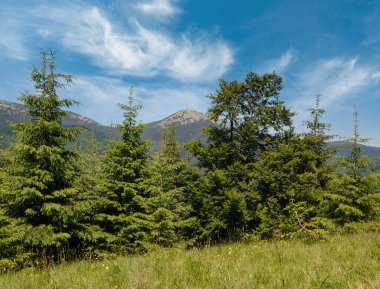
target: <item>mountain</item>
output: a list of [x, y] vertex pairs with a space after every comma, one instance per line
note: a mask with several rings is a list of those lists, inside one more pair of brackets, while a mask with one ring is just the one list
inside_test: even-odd
[[[179, 143], [185, 143], [195, 138], [205, 139], [202, 135], [202, 129], [208, 125], [213, 124], [205, 114], [189, 109], [185, 109], [173, 114], [162, 120], [146, 124], [143, 137], [151, 141], [151, 151], [157, 151], [160, 145], [163, 131], [163, 128], [168, 126], [173, 121]], [[103, 147], [106, 143], [106, 139], [115, 139], [119, 136], [117, 128], [109, 126], [104, 126], [91, 119], [72, 112], [67, 112], [67, 116], [64, 117], [62, 122], [65, 127], [79, 127], [83, 129], [82, 139], [86, 139], [93, 133], [96, 138]], [[0, 134], [3, 138], [1, 145], [6, 145], [14, 136], [13, 129], [10, 124], [12, 122], [19, 122], [26, 119], [26, 111], [23, 105], [21, 104], [0, 100]]]
[[[163, 129], [173, 122], [174, 123], [178, 141], [182, 144], [194, 139], [206, 140], [202, 133], [203, 128], [210, 125], [217, 125], [204, 114], [190, 109], [183, 109], [161, 120], [147, 124], [143, 134], [143, 137], [151, 142], [150, 147], [152, 151], [158, 151], [162, 137]], [[63, 125], [67, 127], [79, 127], [83, 128], [82, 141], [93, 134], [103, 148], [105, 146], [107, 139], [116, 139], [118, 136], [118, 131], [116, 127], [104, 126], [91, 119], [72, 112], [67, 112], [67, 116], [63, 118]], [[4, 137], [0, 145], [5, 145], [14, 135], [9, 122], [19, 122], [26, 118], [26, 112], [24, 106], [21, 104], [0, 100], [0, 135]], [[362, 145], [363, 154], [376, 158], [378, 168], [380, 169], [380, 148], [370, 146]], [[340, 147], [337, 154], [346, 156], [348, 152], [346, 148], [342, 147], [343, 142], [336, 141], [329, 144]]]
[[[84, 135], [81, 137], [86, 138], [93, 132], [97, 139], [100, 143], [104, 144], [106, 139], [111, 138], [116, 138], [118, 133], [116, 128], [102, 125], [91, 119], [75, 113], [67, 112], [67, 116], [64, 117], [62, 121], [63, 125], [67, 127], [79, 127], [84, 129]], [[3, 138], [1, 145], [5, 145], [11, 139], [14, 137], [13, 129], [11, 125], [12, 122], [21, 122], [27, 118], [26, 113], [25, 107], [21, 104], [0, 100], [0, 134]]]
[[[380, 170], [380, 148], [378, 147], [369, 146], [361, 144], [362, 154], [370, 157], [374, 159], [376, 163], [376, 167], [379, 172]], [[338, 148], [337, 151], [337, 155], [342, 156], [349, 156], [349, 152], [347, 146], [344, 141], [330, 141], [329, 144]]]
[[190, 109], [183, 109], [159, 121], [148, 123], [144, 131], [144, 138], [152, 141], [151, 147], [152, 151], [157, 151], [159, 148], [164, 128], [167, 127], [172, 123], [174, 124], [177, 137], [179, 143], [183, 144], [191, 140], [196, 139], [200, 139], [205, 140], [205, 138], [202, 134], [202, 130], [207, 126], [215, 124], [204, 114]]

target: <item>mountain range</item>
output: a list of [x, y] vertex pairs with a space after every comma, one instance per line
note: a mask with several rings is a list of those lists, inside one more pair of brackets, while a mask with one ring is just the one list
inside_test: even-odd
[[[150, 141], [150, 146], [152, 151], [157, 151], [160, 145], [163, 129], [173, 122], [175, 126], [178, 141], [182, 144], [194, 139], [205, 139], [202, 135], [202, 129], [206, 126], [214, 123], [209, 120], [205, 114], [189, 109], [183, 109], [161, 120], [155, 122], [147, 123], [142, 137]], [[107, 139], [116, 139], [118, 136], [118, 129], [113, 126], [108, 126], [102, 125], [91, 119], [75, 113], [67, 111], [67, 115], [63, 118], [62, 123], [65, 127], [79, 127], [83, 129], [83, 138], [87, 138], [88, 135], [93, 134], [101, 145], [105, 145]], [[26, 119], [26, 112], [25, 107], [21, 104], [0, 100], [0, 135], [3, 136], [2, 145], [10, 141], [14, 136], [13, 129], [11, 125], [12, 122], [20, 122]]]
[[[202, 134], [203, 128], [209, 125], [216, 125], [205, 114], [189, 109], [183, 109], [161, 120], [155, 122], [147, 123], [143, 135], [144, 139], [149, 140], [151, 151], [157, 151], [160, 145], [163, 131], [163, 129], [173, 122], [175, 126], [178, 142], [183, 144], [193, 139], [206, 139]], [[81, 115], [68, 111], [62, 122], [65, 127], [79, 127], [83, 129], [82, 139], [86, 139], [89, 135], [93, 134], [96, 138], [100, 145], [104, 147], [108, 139], [117, 139], [118, 135], [118, 131], [116, 127], [102, 125], [91, 119]], [[13, 129], [10, 124], [12, 122], [20, 122], [26, 118], [26, 110], [22, 104], [0, 100], [0, 135], [3, 136], [2, 143], [3, 146], [14, 137]], [[377, 160], [377, 167], [380, 168], [380, 148], [370, 146], [362, 145], [362, 150], [363, 154], [373, 157]], [[347, 149], [341, 148], [338, 152], [339, 155], [347, 155]], [[335, 141], [330, 144], [339, 147], [343, 144], [340, 141]]]

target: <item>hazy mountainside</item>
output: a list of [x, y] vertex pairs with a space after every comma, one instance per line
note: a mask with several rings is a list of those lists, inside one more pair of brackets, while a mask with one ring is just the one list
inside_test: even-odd
[[[63, 125], [67, 127], [79, 127], [84, 129], [83, 133], [82, 138], [86, 138], [93, 133], [97, 139], [100, 143], [104, 144], [106, 139], [111, 138], [115, 138], [117, 135], [117, 129], [113, 127], [104, 126], [91, 119], [75, 113], [67, 112], [67, 116], [63, 118]], [[0, 134], [3, 138], [2, 142], [2, 146], [14, 137], [13, 129], [11, 125], [12, 122], [20, 122], [27, 119], [26, 111], [23, 105], [16, 103], [0, 100]]]
[[[179, 143], [183, 144], [193, 139], [205, 139], [202, 135], [202, 129], [209, 125], [215, 125], [215, 123], [209, 120], [205, 114], [189, 109], [183, 109], [159, 121], [148, 123], [144, 131], [144, 138], [151, 141], [151, 147], [152, 151], [157, 151], [160, 145], [163, 129], [173, 121]], [[63, 120], [63, 124], [68, 127], [80, 127], [85, 129], [81, 139], [85, 139], [93, 133], [101, 145], [105, 145], [107, 139], [112, 138], [117, 138], [118, 134], [117, 128], [108, 126], [104, 126], [91, 119], [69, 111], [67, 115]], [[4, 137], [2, 143], [9, 141], [13, 136], [13, 130], [10, 126], [10, 122], [19, 122], [26, 118], [25, 114], [26, 112], [23, 105], [6, 101], [0, 101], [0, 135]], [[380, 148], [370, 146], [362, 145], [363, 154], [376, 158], [378, 165], [380, 169]], [[347, 148], [342, 147], [338, 151], [338, 155], [348, 155]], [[344, 143], [339, 141], [335, 141], [330, 144], [339, 147]]]
[[174, 123], [177, 136], [179, 143], [183, 144], [193, 139], [206, 139], [202, 134], [203, 128], [209, 125], [213, 125], [215, 122], [210, 121], [205, 114], [192, 110], [188, 109], [184, 109], [177, 112], [162, 120], [155, 122], [149, 123], [144, 131], [144, 138], [152, 141], [151, 147], [153, 151], [158, 150], [161, 141], [163, 130], [166, 126], [167, 128], [172, 121]]
[[[188, 109], [184, 109], [166, 118], [156, 122], [148, 123], [144, 131], [144, 138], [151, 141], [151, 147], [153, 151], [158, 150], [162, 138], [163, 128], [168, 126], [172, 122], [174, 122], [178, 140], [181, 143], [185, 143], [193, 139], [199, 138], [202, 139], [202, 129], [208, 125], [213, 124], [206, 115], [196, 111]], [[112, 138], [117, 138], [118, 132], [117, 127], [104, 126], [91, 119], [69, 111], [63, 121], [63, 125], [67, 127], [80, 127], [84, 129], [82, 137], [84, 140], [93, 133], [102, 146], [105, 144], [107, 139]], [[14, 136], [13, 129], [10, 125], [11, 122], [19, 122], [26, 119], [26, 112], [24, 106], [21, 104], [0, 100], [0, 135], [3, 136], [2, 145], [9, 141]]]

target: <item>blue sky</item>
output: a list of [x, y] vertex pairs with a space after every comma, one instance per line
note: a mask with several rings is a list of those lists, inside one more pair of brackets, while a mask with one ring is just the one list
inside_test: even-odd
[[352, 134], [352, 113], [355, 106], [360, 114], [361, 136], [371, 138], [370, 144], [380, 146], [380, 1], [344, 0], [315, 1], [307, 0], [290, 1], [252, 0], [211, 0], [207, 1], [193, 0], [81, 0], [65, 1], [3, 0], [0, 6], [0, 99], [16, 101], [21, 91], [33, 89], [29, 74], [33, 66], [39, 66], [40, 48], [57, 50], [57, 66], [60, 71], [71, 74], [75, 77], [74, 86], [62, 91], [62, 96], [74, 98], [82, 104], [72, 109], [105, 125], [121, 122], [122, 115], [115, 103], [126, 101], [130, 85], [134, 85], [137, 102], [144, 106], [139, 118], [145, 122], [159, 120], [183, 108], [190, 108], [206, 113], [209, 103], [206, 95], [213, 93], [218, 86], [218, 78], [242, 80], [249, 70], [262, 73], [275, 71], [284, 77], [284, 89], [281, 95], [286, 104], [298, 113], [294, 120], [298, 131], [303, 131], [302, 122], [308, 119], [308, 108], [313, 106], [315, 94], [321, 94], [322, 105], [326, 110], [325, 121], [332, 123], [331, 133], [346, 137]]

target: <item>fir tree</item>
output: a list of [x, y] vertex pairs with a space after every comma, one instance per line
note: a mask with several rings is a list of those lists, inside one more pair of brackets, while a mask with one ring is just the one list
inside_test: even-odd
[[369, 140], [360, 137], [359, 128], [359, 113], [355, 110], [353, 114], [354, 118], [354, 132], [352, 137], [347, 139], [346, 145], [348, 149], [348, 156], [344, 157], [340, 157], [339, 163], [341, 172], [329, 183], [330, 187], [329, 191], [325, 196], [324, 206], [326, 217], [330, 218], [336, 221], [339, 225], [343, 225], [354, 222], [360, 222], [373, 220], [379, 218], [380, 192], [379, 187], [374, 184], [379, 184], [379, 174], [373, 171], [374, 165], [374, 161], [367, 156], [362, 156], [362, 149], [360, 144]]
[[324, 111], [320, 106], [320, 97], [317, 95], [315, 108], [310, 109], [312, 120], [305, 123], [309, 131], [301, 135], [293, 134], [287, 141], [279, 145], [277, 149], [265, 152], [260, 160], [255, 164], [255, 168], [251, 174], [250, 184], [252, 192], [258, 196], [257, 209], [257, 232], [266, 237], [300, 235], [314, 238], [327, 231], [320, 230], [326, 225], [318, 216], [319, 206], [328, 183], [332, 176], [334, 168], [329, 161], [332, 157], [334, 149], [325, 142], [331, 138], [326, 132], [331, 125], [321, 122]]
[[102, 248], [121, 253], [126, 253], [139, 252], [145, 250], [144, 242], [146, 242], [150, 227], [150, 196], [151, 192], [144, 186], [143, 181], [146, 176], [146, 168], [148, 159], [147, 152], [147, 142], [140, 139], [145, 126], [137, 122], [136, 118], [141, 106], [133, 104], [133, 90], [131, 87], [127, 105], [123, 104], [118, 105], [124, 112], [124, 120], [118, 127], [121, 134], [121, 141], [110, 141], [109, 147], [105, 154], [102, 167], [105, 178], [101, 185], [101, 192], [99, 208], [100, 213], [96, 216], [97, 222], [109, 236], [102, 245]]
[[207, 127], [204, 132], [208, 139], [206, 145], [199, 141], [191, 143], [187, 145], [188, 149], [194, 153], [198, 158], [200, 165], [208, 170], [217, 169], [225, 169], [237, 162], [244, 164], [248, 164], [257, 161], [261, 153], [268, 148], [273, 147], [286, 136], [287, 132], [292, 126], [292, 118], [294, 114], [289, 110], [279, 98], [280, 91], [282, 88], [282, 78], [274, 73], [270, 74], [265, 74], [261, 76], [252, 72], [248, 74], [243, 82], [234, 81], [228, 82], [223, 79], [219, 82], [220, 87], [215, 93], [210, 95], [212, 105], [209, 111], [209, 118], [220, 125]]
[[27, 117], [26, 122], [14, 124], [17, 136], [17, 141], [13, 148], [14, 160], [17, 164], [4, 194], [5, 198], [5, 215], [17, 223], [17, 231], [13, 236], [23, 248], [24, 253], [35, 258], [40, 262], [46, 263], [51, 259], [57, 259], [64, 256], [67, 258], [76, 254], [81, 247], [82, 241], [88, 237], [86, 228], [81, 221], [86, 212], [86, 201], [82, 199], [82, 194], [72, 185], [75, 178], [75, 153], [67, 149], [67, 144], [73, 141], [78, 134], [78, 130], [73, 128], [63, 128], [61, 118], [67, 114], [62, 108], [67, 108], [74, 104], [73, 100], [59, 98], [57, 90], [71, 84], [72, 76], [55, 72], [55, 53], [42, 51], [41, 56], [41, 69], [34, 68], [31, 74], [31, 78], [35, 83], [36, 95], [25, 92], [19, 98], [25, 105]]
[[177, 142], [174, 125], [172, 122], [168, 128], [164, 128], [161, 148], [157, 160], [151, 168], [151, 185], [157, 188], [155, 210], [152, 216], [154, 222], [154, 226], [152, 230], [152, 241], [161, 245], [170, 246], [184, 238], [193, 238], [192, 229], [194, 225], [195, 219], [190, 217], [191, 208], [190, 203], [191, 196], [194, 192], [194, 187], [196, 183], [197, 177], [195, 170], [191, 168], [188, 161], [181, 158], [179, 146]]

